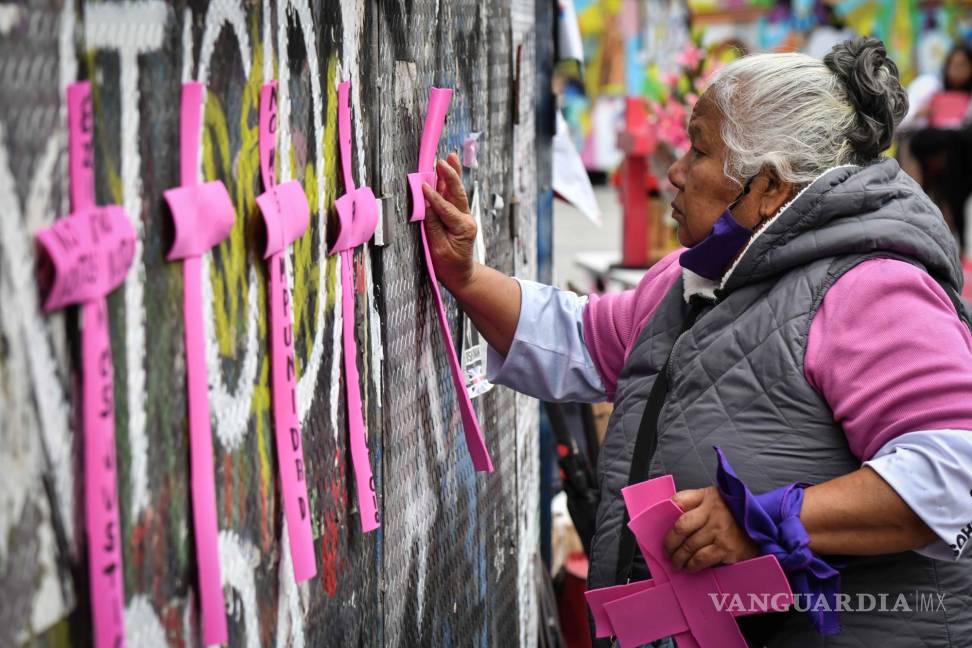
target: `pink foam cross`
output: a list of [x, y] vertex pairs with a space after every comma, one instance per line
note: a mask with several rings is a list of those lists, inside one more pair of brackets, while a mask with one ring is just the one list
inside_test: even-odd
[[345, 374], [348, 433], [362, 532], [370, 532], [380, 527], [376, 486], [371, 468], [367, 443], [367, 430], [363, 415], [357, 364], [357, 346], [355, 336], [355, 293], [353, 259], [354, 248], [367, 242], [376, 230], [379, 214], [379, 207], [372, 190], [366, 186], [356, 187], [352, 173], [351, 136], [350, 81], [344, 81], [338, 85], [338, 138], [345, 192], [335, 203], [338, 219], [338, 233], [328, 254], [341, 253], [343, 359]]
[[286, 262], [288, 247], [304, 234], [310, 223], [310, 208], [300, 182], [292, 181], [276, 184], [277, 81], [268, 81], [261, 89], [259, 124], [259, 141], [261, 173], [265, 191], [256, 198], [266, 228], [267, 242], [265, 257], [268, 261], [270, 321], [271, 379], [274, 425], [277, 456], [281, 479], [281, 493], [296, 583], [306, 581], [317, 574], [312, 527], [312, 513], [309, 502], [301, 428], [296, 395], [297, 382], [294, 348], [293, 320]]
[[[680, 648], [746, 648], [747, 644], [733, 617], [771, 611], [784, 611], [793, 603], [793, 594], [788, 581], [775, 556], [763, 556], [733, 564], [705, 569], [695, 574], [674, 570], [663, 545], [664, 538], [683, 512], [670, 498], [675, 494], [674, 482], [670, 474], [624, 488], [622, 492], [631, 520], [628, 526], [633, 532], [653, 578], [648, 580], [587, 591], [586, 597], [594, 618], [596, 637], [616, 636], [621, 646], [637, 646], [673, 635]], [[735, 601], [741, 600], [744, 605], [731, 605]]]
[[137, 238], [124, 209], [118, 205], [100, 206], [95, 205], [93, 123], [90, 82], [77, 82], [67, 87], [71, 214], [36, 234], [42, 290], [46, 293], [43, 309], [48, 312], [74, 304], [81, 305], [82, 418], [84, 437], [84, 482], [85, 518], [94, 645], [98, 648], [125, 647], [124, 590], [115, 444], [113, 368], [106, 296], [121, 285], [133, 261]]
[[425, 206], [426, 202], [422, 188], [423, 183], [436, 187], [435, 160], [436, 152], [447, 114], [453, 91], [448, 88], [432, 87], [430, 92], [418, 158], [418, 171], [407, 175], [412, 201], [412, 213], [409, 221], [419, 223], [426, 268], [428, 274], [440, 329], [460, 412], [467, 449], [474, 467], [477, 471], [492, 472], [493, 466], [478, 420], [465, 384], [465, 375], [460, 365], [443, 304], [440, 290], [429, 248], [428, 239], [424, 221], [426, 216]]
[[163, 192], [175, 225], [175, 240], [166, 259], [183, 261], [184, 316], [190, 447], [192, 510], [202, 619], [203, 642], [207, 645], [226, 643], [228, 635], [218, 547], [218, 528], [213, 451], [204, 329], [201, 256], [228, 237], [233, 226], [235, 216], [233, 204], [225, 187], [221, 181], [198, 183], [202, 109], [205, 89], [201, 83], [189, 82], [182, 85], [180, 121], [180, 164], [181, 186]]

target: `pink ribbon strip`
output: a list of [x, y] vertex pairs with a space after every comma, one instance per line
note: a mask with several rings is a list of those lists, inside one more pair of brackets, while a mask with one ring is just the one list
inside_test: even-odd
[[338, 134], [343, 176], [346, 193], [335, 202], [338, 218], [339, 232], [328, 254], [341, 253], [343, 359], [346, 385], [346, 398], [349, 439], [362, 531], [371, 532], [380, 526], [376, 488], [370, 464], [366, 425], [364, 421], [360, 391], [355, 334], [355, 294], [353, 260], [354, 248], [367, 242], [373, 235], [377, 225], [379, 208], [372, 190], [365, 186], [355, 188], [351, 165], [350, 81], [344, 81], [338, 85]]
[[96, 648], [125, 647], [123, 570], [116, 471], [113, 370], [106, 296], [122, 283], [134, 257], [136, 235], [123, 209], [116, 205], [101, 207], [95, 205], [94, 180], [93, 116], [89, 82], [78, 82], [68, 86], [69, 157], [72, 215], [37, 233], [42, 283], [48, 289], [44, 307], [47, 312], [73, 304], [82, 304], [82, 421], [84, 432], [84, 479], [85, 513], [94, 638]]
[[[621, 646], [637, 646], [673, 635], [680, 648], [744, 648], [748, 646], [733, 618], [766, 611], [783, 611], [793, 603], [793, 596], [787, 579], [775, 557], [767, 555], [733, 564], [706, 569], [693, 574], [674, 571], [663, 544], [665, 536], [683, 512], [670, 498], [675, 494], [674, 482], [670, 474], [624, 488], [622, 492], [631, 520], [629, 524], [645, 557], [652, 579], [588, 591], [585, 595], [595, 621], [597, 637], [616, 636]], [[735, 596], [747, 606], [754, 600], [766, 603], [767, 609], [721, 609], [717, 605], [721, 602], [727, 608]]]
[[289, 537], [295, 580], [301, 582], [314, 577], [317, 573], [300, 424], [297, 405], [293, 326], [286, 270], [287, 248], [307, 230], [311, 212], [299, 182], [291, 181], [277, 186], [275, 169], [277, 121], [277, 82], [271, 80], [261, 88], [259, 141], [261, 170], [265, 191], [256, 200], [263, 216], [267, 232], [267, 247], [265, 256], [268, 260], [271, 343], [271, 367], [274, 419], [278, 462], [281, 478], [281, 492]]
[[426, 265], [431, 285], [440, 327], [449, 362], [452, 379], [459, 405], [468, 452], [477, 471], [493, 472], [493, 466], [481, 432], [475, 412], [465, 386], [465, 379], [456, 353], [429, 249], [425, 224], [425, 200], [422, 186], [425, 182], [434, 188], [436, 184], [435, 165], [435, 156], [453, 90], [432, 87], [420, 147], [417, 172], [408, 175], [408, 182], [411, 190], [413, 210], [410, 222], [420, 222], [420, 231]]
[[181, 186], [163, 192], [175, 223], [175, 241], [167, 257], [170, 261], [182, 259], [184, 279], [184, 313], [194, 535], [202, 616], [203, 640], [206, 645], [227, 643], [228, 635], [218, 547], [218, 532], [213, 451], [205, 345], [201, 265], [201, 255], [228, 237], [234, 221], [233, 204], [222, 181], [198, 184], [199, 155], [204, 87], [198, 81], [182, 85], [180, 123], [180, 154]]

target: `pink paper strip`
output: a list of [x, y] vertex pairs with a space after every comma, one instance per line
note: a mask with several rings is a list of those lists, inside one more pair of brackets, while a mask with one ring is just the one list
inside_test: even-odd
[[435, 159], [438, 145], [445, 122], [453, 92], [452, 88], [440, 88], [432, 87], [430, 91], [430, 96], [421, 140], [418, 161], [418, 172], [434, 172]]
[[164, 192], [176, 225], [176, 243], [169, 255], [170, 259], [183, 255], [184, 311], [193, 520], [202, 619], [203, 641], [206, 645], [226, 643], [228, 634], [218, 546], [218, 532], [212, 435], [210, 414], [201, 283], [201, 254], [224, 238], [232, 225], [233, 208], [221, 182], [198, 186], [198, 161], [201, 133], [201, 117], [204, 89], [201, 83], [191, 82], [182, 85], [180, 129], [180, 166], [182, 187]]
[[355, 188], [351, 166], [351, 135], [350, 82], [346, 81], [338, 85], [338, 138], [346, 193], [336, 201], [339, 233], [329, 253], [340, 252], [342, 291], [342, 323], [343, 361], [345, 373], [348, 432], [362, 532], [370, 532], [380, 527], [376, 486], [371, 468], [367, 438], [367, 430], [363, 415], [357, 359], [357, 348], [355, 336], [355, 307], [356, 295], [353, 271], [353, 249], [371, 239], [377, 223], [378, 203], [369, 187]]
[[676, 492], [673, 477], [669, 475], [663, 475], [658, 477], [625, 487], [621, 491], [624, 502], [630, 518], [634, 518], [655, 504], [671, 498]]
[[300, 582], [310, 579], [317, 573], [301, 431], [297, 404], [291, 300], [286, 271], [287, 248], [306, 231], [309, 224], [309, 207], [304, 193], [298, 182], [291, 181], [277, 186], [275, 168], [277, 120], [276, 107], [276, 81], [263, 85], [261, 96], [259, 143], [262, 175], [266, 192], [256, 199], [267, 227], [271, 346], [271, 367], [274, 422], [278, 462], [281, 478], [281, 492], [287, 524], [295, 581]]
[[184, 289], [184, 313], [190, 442], [191, 486], [194, 532], [202, 617], [203, 640], [206, 645], [226, 643], [228, 637], [218, 544], [218, 526], [215, 487], [213, 449], [208, 391], [208, 378], [205, 360], [205, 346], [201, 283], [201, 258], [193, 256], [183, 259]]
[[[113, 367], [105, 296], [120, 284], [131, 263], [135, 242], [134, 232], [120, 207], [95, 208], [94, 177], [93, 119], [89, 82], [68, 85], [70, 191], [73, 214], [38, 236], [55, 268], [54, 289], [46, 305], [47, 309], [82, 302], [82, 421], [84, 432], [84, 476], [85, 514], [94, 641], [96, 648], [125, 647], [123, 570], [115, 453]], [[90, 287], [75, 284], [80, 290], [67, 289], [75, 279]], [[73, 240], [65, 228], [77, 236]]]
[[[679, 635], [688, 631], [688, 625], [672, 587], [668, 582], [653, 588], [648, 588], [624, 598], [608, 601], [604, 606], [604, 611], [610, 619], [613, 630], [612, 634], [616, 634], [622, 646], [640, 646], [666, 636]], [[654, 623], [645, 624], [645, 617], [650, 617]], [[639, 614], [630, 614], [631, 609], [640, 610]], [[685, 643], [680, 639], [679, 647]]]
[[616, 599], [624, 598], [655, 587], [655, 583], [651, 580], [643, 580], [616, 586], [600, 588], [585, 592], [585, 597], [595, 622], [595, 637], [607, 637], [615, 634], [610, 618], [604, 608], [605, 604]]
[[[750, 594], [768, 602], [770, 611], [785, 611], [795, 602], [791, 591], [781, 591], [780, 584], [788, 581], [779, 561], [773, 556], [765, 555], [750, 560], [714, 568], [714, 574], [720, 590], [726, 593], [739, 594], [748, 605]], [[744, 616], [763, 612], [757, 609], [733, 610], [733, 616]]]
[[492, 472], [493, 466], [482, 435], [475, 412], [465, 386], [465, 379], [457, 357], [430, 253], [424, 221], [424, 211], [425, 199], [420, 187], [423, 181], [435, 187], [434, 163], [436, 151], [452, 93], [451, 89], [432, 88], [420, 147], [418, 171], [408, 177], [413, 199], [413, 214], [411, 220], [420, 222], [420, 231], [427, 271], [429, 276], [438, 318], [462, 420], [467, 449], [476, 470]]
[[69, 140], [69, 163], [71, 204], [75, 214], [95, 205], [94, 158], [93, 129], [93, 109], [90, 82], [83, 81], [70, 84], [67, 89]]
[[261, 89], [259, 120], [259, 144], [261, 175], [265, 191], [272, 189], [276, 184], [276, 135], [278, 126], [277, 119], [277, 83], [274, 79], [264, 84]]
[[341, 253], [342, 273], [343, 353], [346, 387], [346, 397], [350, 447], [355, 478], [362, 532], [371, 532], [380, 526], [375, 482], [371, 470], [366, 428], [363, 416], [357, 365], [357, 350], [355, 338], [355, 290], [353, 278], [353, 250], [346, 250]]
[[85, 432], [85, 510], [95, 646], [99, 648], [112, 648], [125, 645], [124, 618], [124, 588], [116, 468], [114, 426], [113, 371], [106, 300], [101, 298], [82, 305], [82, 366], [83, 394], [82, 413]]

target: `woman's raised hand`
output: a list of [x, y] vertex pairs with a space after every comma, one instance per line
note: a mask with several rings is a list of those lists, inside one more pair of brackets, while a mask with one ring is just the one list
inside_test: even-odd
[[437, 161], [437, 188], [422, 185], [427, 204], [425, 223], [430, 255], [438, 278], [453, 295], [479, 331], [495, 349], [505, 356], [509, 349], [518, 323], [521, 297], [519, 283], [511, 277], [474, 261], [473, 251], [477, 232], [477, 225], [471, 213], [461, 177], [461, 166], [458, 156], [453, 153], [444, 161]]
[[471, 282], [475, 267], [473, 252], [477, 229], [475, 221], [470, 212], [469, 205], [461, 177], [462, 171], [459, 157], [452, 152], [446, 160], [437, 161], [437, 186], [435, 190], [427, 184], [422, 186], [428, 205], [425, 221], [430, 254], [439, 280], [453, 293], [459, 293]]

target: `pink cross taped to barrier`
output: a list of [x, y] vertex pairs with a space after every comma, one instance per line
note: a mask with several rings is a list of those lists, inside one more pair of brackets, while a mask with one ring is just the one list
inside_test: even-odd
[[[596, 637], [616, 636], [622, 648], [639, 646], [668, 636], [674, 636], [680, 648], [746, 648], [747, 644], [733, 617], [769, 611], [785, 611], [793, 602], [793, 595], [785, 574], [774, 556], [767, 555], [733, 564], [706, 569], [696, 573], [674, 571], [663, 545], [664, 538], [683, 512], [670, 498], [675, 494], [673, 477], [666, 475], [624, 488], [622, 493], [631, 521], [629, 525], [646, 560], [652, 579], [587, 591], [585, 595], [595, 621]], [[735, 610], [736, 606], [725, 605], [727, 597], [740, 596], [745, 603], [752, 601], [766, 602], [765, 609]], [[733, 609], [720, 609], [720, 600], [724, 606]]]
[[465, 386], [465, 380], [452, 338], [430, 252], [425, 225], [426, 205], [422, 184], [436, 187], [435, 156], [451, 98], [453, 90], [433, 87], [431, 89], [420, 147], [417, 172], [407, 175], [412, 199], [412, 214], [409, 222], [419, 222], [425, 262], [430, 281], [437, 314], [460, 411], [467, 448], [475, 469], [492, 473], [493, 467], [472, 403]]
[[203, 642], [207, 645], [226, 643], [227, 626], [218, 547], [218, 526], [215, 492], [215, 479], [204, 331], [201, 256], [227, 238], [234, 223], [234, 208], [226, 188], [221, 181], [198, 183], [202, 109], [205, 91], [202, 83], [190, 82], [182, 85], [180, 121], [180, 170], [181, 186], [164, 192], [175, 226], [175, 240], [167, 258], [171, 261], [182, 259], [184, 282], [184, 311], [193, 522], [202, 617]]
[[362, 532], [371, 532], [380, 526], [376, 488], [370, 464], [367, 442], [367, 429], [364, 421], [357, 365], [357, 349], [355, 337], [355, 293], [353, 259], [354, 248], [367, 242], [373, 235], [377, 226], [379, 211], [377, 200], [369, 186], [356, 187], [352, 175], [351, 139], [350, 82], [346, 81], [338, 85], [338, 135], [345, 194], [335, 202], [338, 219], [338, 233], [328, 254], [340, 253], [342, 290], [342, 311], [343, 357], [345, 373], [347, 414], [349, 437]]
[[85, 518], [94, 640], [96, 648], [125, 647], [124, 608], [124, 591], [114, 426], [114, 399], [113, 370], [106, 296], [121, 285], [134, 257], [136, 235], [122, 206], [95, 206], [93, 118], [90, 82], [77, 82], [67, 87], [71, 215], [37, 234], [41, 286], [45, 293], [44, 310], [49, 312], [74, 304], [81, 305], [82, 419], [84, 434], [84, 482]]
[[281, 480], [281, 491], [292, 557], [295, 580], [301, 582], [310, 579], [317, 573], [300, 422], [299, 418], [296, 387], [297, 381], [294, 354], [294, 333], [291, 306], [291, 296], [287, 278], [287, 248], [305, 233], [309, 225], [310, 211], [304, 191], [297, 181], [276, 183], [277, 81], [270, 81], [261, 88], [259, 144], [261, 171], [265, 192], [256, 198], [266, 227], [267, 241], [265, 256], [268, 260], [271, 343], [271, 374], [275, 436]]

